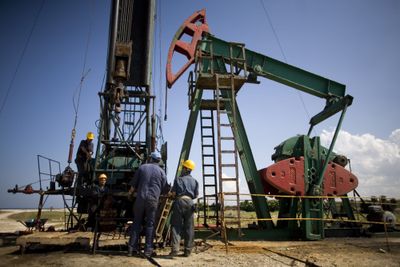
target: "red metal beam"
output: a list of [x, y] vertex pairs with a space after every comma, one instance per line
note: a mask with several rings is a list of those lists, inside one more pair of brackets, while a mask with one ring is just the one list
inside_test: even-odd
[[[205, 9], [193, 13], [188, 19], [185, 20], [185, 21], [177, 31], [169, 48], [166, 70], [166, 78], [168, 87], [171, 88], [175, 82], [187, 69], [190, 65], [194, 63], [196, 47], [197, 43], [202, 37], [203, 32], [209, 32], [209, 28], [206, 19]], [[172, 62], [173, 56], [175, 52], [179, 53], [185, 56], [188, 61], [175, 73], [173, 73], [172, 68]], [[186, 42], [181, 39], [184, 34], [188, 35], [192, 38], [190, 43]]]

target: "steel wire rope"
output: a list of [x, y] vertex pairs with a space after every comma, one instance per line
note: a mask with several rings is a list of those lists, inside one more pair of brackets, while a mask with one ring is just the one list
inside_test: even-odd
[[[94, 1], [91, 2], [92, 8], [89, 17], [89, 26], [84, 56], [83, 63], [82, 71], [79, 86], [75, 91], [72, 99], [75, 116], [74, 119], [74, 123], [71, 135], [70, 150], [72, 150], [74, 143], [76, 132], [76, 128], [78, 117], [79, 106], [80, 102], [80, 98], [84, 80], [90, 71], [90, 68], [86, 71], [87, 58], [89, 47], [91, 37], [93, 17], [94, 11]], [[71, 206], [72, 212], [76, 204], [76, 189], [77, 179], [75, 179], [74, 192], [71, 201]], [[64, 192], [63, 197], [65, 207], [70, 211], [70, 216], [77, 217], [73, 214], [72, 214], [69, 206], [64, 197]], [[68, 158], [68, 166], [72, 162], [70, 158]], [[75, 103], [76, 94], [78, 94], [77, 101]], [[72, 155], [72, 151], [70, 151], [70, 155]]]
[[[157, 102], [153, 100], [153, 107], [157, 106], [157, 111], [155, 115], [156, 123], [156, 142], [161, 139], [162, 143], [164, 143], [164, 139], [162, 129], [163, 126], [161, 118], [163, 114], [162, 109], [163, 100], [162, 85], [162, 44], [161, 35], [162, 31], [161, 10], [161, 2], [160, 0], [157, 6], [156, 21], [158, 38], [157, 43], [158, 57], [158, 83], [157, 94], [156, 98], [159, 98]], [[153, 60], [153, 73], [155, 73], [157, 60], [157, 53]], [[153, 84], [156, 84], [156, 79], [154, 74], [153, 77]], [[159, 130], [160, 134], [157, 134], [157, 130]]]
[[[159, 108], [159, 114], [157, 117], [158, 128], [160, 133], [157, 137], [157, 138], [161, 139], [163, 144], [165, 142], [163, 134], [163, 122], [161, 118], [163, 114], [162, 109], [163, 100], [162, 79], [162, 27], [162, 2], [163, 1], [159, 0], [158, 10], [158, 14], [157, 19], [158, 17], [158, 23], [159, 27], [158, 28], [158, 37], [159, 67], [159, 97], [160, 97], [159, 101], [159, 105], [158, 110]], [[163, 113], [166, 114], [166, 111]]]
[[[152, 93], [154, 97], [151, 101], [149, 98], [150, 103], [152, 103], [151, 111], [152, 111], [151, 115], [151, 119], [152, 121], [154, 117], [155, 119], [156, 111], [155, 113], [157, 102], [157, 96], [159, 92], [159, 88], [155, 89], [154, 88], [156, 88], [155, 83], [156, 85], [156, 79], [154, 74], [155, 74], [157, 66], [156, 68], [157, 59], [156, 61], [157, 54], [154, 55], [153, 53], [152, 64], [152, 73], [151, 77], [153, 88], [152, 88], [153, 90]], [[157, 10], [155, 12], [154, 21], [156, 22], [158, 18], [158, 7]], [[153, 47], [155, 51], [157, 46], [158, 48], [158, 45]], [[156, 131], [157, 130], [152, 128], [154, 127], [151, 127], [152, 129]], [[156, 29], [154, 35], [155, 36], [156, 34]], [[153, 44], [155, 43], [154, 41]]]
[[[287, 58], [285, 54], [279, 38], [273, 25], [272, 21], [266, 8], [263, 0], [260, 0], [260, 2], [263, 8], [263, 10], [265, 14], [269, 24], [271, 28], [278, 45], [281, 53], [283, 57], [286, 64], [288, 64], [288, 62]], [[297, 93], [301, 101], [304, 111], [305, 111], [308, 118], [309, 119], [310, 119], [310, 115], [306, 106], [303, 98], [301, 93], [298, 90]]]
[[15, 70], [13, 74], [9, 85], [6, 91], [6, 93], [1, 105], [0, 110], [0, 115], [2, 113], [8, 99], [9, 95], [9, 94], [14, 83], [14, 81], [18, 72], [26, 51], [31, 39], [32, 35], [37, 23], [39, 17], [43, 8], [45, 0], [42, 0], [38, 11], [35, 17], [33, 24], [31, 28], [27, 39], [23, 48], [23, 50], [19, 59]]
[[[101, 133], [100, 123], [100, 120], [102, 120], [103, 116], [102, 114], [103, 108], [102, 102], [100, 100], [100, 117], [99, 119], [95, 121], [95, 125], [97, 129], [97, 133], [99, 137]], [[100, 92], [104, 93], [105, 91], [105, 84], [106, 72], [104, 72], [102, 82], [100, 88]]]
[[[160, 20], [159, 18], [160, 26], [159, 38], [160, 40], [160, 92], [162, 89], [162, 85], [161, 81], [162, 77], [161, 72], [162, 67], [161, 56], [162, 55], [161, 48], [162, 43], [161, 40], [161, 9], [161, 0], [159, 0], [160, 12]], [[165, 95], [164, 104], [164, 121], [167, 121], [168, 100], [168, 89], [167, 84], [165, 81], [165, 86], [164, 91]]]
[[74, 144], [74, 142], [76, 134], [76, 127], [78, 119], [78, 115], [80, 103], [80, 99], [83, 86], [83, 83], [86, 77], [89, 73], [91, 69], [86, 70], [87, 57], [91, 38], [92, 26], [94, 10], [94, 3], [92, 0], [91, 4], [92, 6], [89, 18], [89, 26], [84, 55], [83, 61], [83, 65], [81, 75], [80, 81], [78, 86], [73, 94], [72, 100], [73, 104], [74, 112], [75, 113], [74, 120], [73, 128], [71, 132], [70, 151], [69, 150], [68, 165], [73, 162], [71, 157]]
[[[162, 117], [162, 104], [163, 100], [162, 89], [162, 45], [162, 6], [161, 7], [162, 1], [160, 0], [159, 1], [158, 10], [159, 8], [157, 19], [158, 17], [158, 26], [159, 24], [158, 31], [158, 38], [159, 66], [159, 92], [160, 96], [159, 103], [159, 107], [160, 117]], [[162, 128], [162, 123], [160, 120], [161, 126]]]
[[[84, 55], [83, 66], [81, 74], [80, 82], [78, 87], [75, 91], [73, 97], [73, 104], [75, 115], [74, 125], [73, 129], [75, 130], [75, 129], [77, 122], [81, 94], [84, 80], [90, 71], [91, 69], [86, 70], [87, 57], [88, 53], [91, 36], [92, 31], [92, 27], [94, 8], [94, 3], [92, 0], [92, 7], [89, 20], [89, 28], [86, 43], [85, 51]], [[77, 102], [75, 102], [76, 94], [78, 94], [77, 98]]]

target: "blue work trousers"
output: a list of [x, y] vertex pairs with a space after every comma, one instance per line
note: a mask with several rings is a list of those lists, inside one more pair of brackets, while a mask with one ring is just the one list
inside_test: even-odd
[[152, 200], [148, 200], [136, 199], [134, 206], [134, 219], [133, 226], [131, 230], [130, 238], [129, 243], [130, 248], [134, 251], [139, 251], [139, 241], [140, 235], [142, 231], [142, 225], [145, 229], [145, 243], [144, 254], [151, 254], [153, 251], [154, 226], [155, 222], [155, 218], [158, 205], [158, 201]]
[[185, 239], [184, 240], [184, 246], [185, 252], [191, 252], [193, 246], [194, 236], [194, 205], [192, 199], [182, 198], [178, 198], [173, 205], [171, 220], [172, 234], [172, 251], [177, 253], [179, 250], [181, 238]]

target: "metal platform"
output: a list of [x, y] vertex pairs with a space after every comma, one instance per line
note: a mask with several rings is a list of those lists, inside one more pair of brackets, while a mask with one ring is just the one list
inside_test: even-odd
[[[227, 75], [222, 74], [218, 74], [219, 78], [219, 89], [222, 90], [232, 90], [231, 86], [233, 85], [233, 86], [235, 91], [239, 91], [246, 81], [246, 77], [235, 75], [233, 79], [233, 84], [232, 83], [231, 79], [232, 75], [226, 74]], [[217, 86], [216, 79], [216, 74], [202, 73], [201, 72], [197, 78], [196, 87], [196, 88], [203, 89], [213, 89], [215, 90]]]

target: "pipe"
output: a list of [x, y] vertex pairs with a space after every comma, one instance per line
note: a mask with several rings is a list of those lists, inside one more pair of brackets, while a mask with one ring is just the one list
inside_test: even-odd
[[118, 0], [113, 0], [111, 4], [110, 24], [109, 41], [108, 57], [107, 64], [107, 77], [106, 84], [114, 83], [113, 75], [115, 63], [115, 51], [117, 36], [118, 28], [119, 9], [119, 5], [120, 1]]

